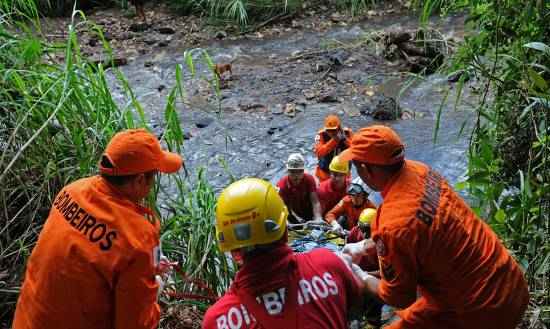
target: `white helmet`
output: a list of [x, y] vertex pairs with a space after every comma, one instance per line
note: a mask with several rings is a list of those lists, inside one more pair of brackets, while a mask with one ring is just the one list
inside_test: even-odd
[[304, 169], [305, 161], [303, 156], [299, 153], [294, 153], [290, 154], [287, 161], [286, 166], [288, 170], [295, 170]]

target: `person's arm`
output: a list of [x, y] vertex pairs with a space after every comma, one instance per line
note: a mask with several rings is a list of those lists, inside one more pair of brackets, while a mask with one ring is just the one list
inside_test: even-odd
[[321, 206], [316, 192], [310, 192], [310, 199], [312, 206], [314, 220], [322, 220], [322, 215]]
[[136, 250], [127, 267], [120, 272], [115, 289], [115, 312], [114, 316], [116, 329], [153, 329], [158, 327], [160, 315], [160, 309], [157, 303], [157, 298], [158, 284], [155, 278], [156, 270], [153, 263], [153, 251]]
[[314, 151], [317, 157], [320, 158], [325, 156], [331, 152], [337, 147], [338, 143], [335, 139], [331, 138], [327, 141], [323, 141], [320, 134], [317, 134], [314, 149]]
[[342, 200], [338, 202], [338, 204], [333, 207], [325, 216], [325, 221], [330, 224], [341, 216], [345, 214], [345, 211], [344, 200]]
[[380, 266], [381, 280], [376, 281], [372, 279], [367, 284], [369, 290], [376, 288], [379, 296], [385, 303], [401, 308], [405, 308], [412, 304], [416, 300], [417, 276], [418, 271], [416, 261], [416, 249], [413, 243], [414, 237], [410, 237], [411, 232], [404, 229], [377, 234], [375, 243]]

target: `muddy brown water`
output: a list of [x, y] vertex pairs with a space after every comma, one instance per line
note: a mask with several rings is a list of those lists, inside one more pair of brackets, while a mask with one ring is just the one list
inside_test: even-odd
[[[439, 171], [453, 183], [459, 182], [465, 171], [469, 128], [475, 116], [472, 110], [475, 100], [468, 85], [464, 89], [462, 100], [455, 106], [456, 85], [450, 84], [444, 75], [435, 74], [418, 79], [402, 92], [403, 86], [408, 84], [410, 77], [398, 75], [396, 67], [384, 61], [371, 44], [347, 51], [348, 60], [328, 76], [322, 65], [327, 62], [324, 54], [295, 59], [291, 58], [321, 49], [323, 45], [340, 43], [349, 44], [362, 40], [367, 33], [379, 30], [416, 28], [417, 17], [395, 15], [386, 17], [379, 17], [335, 28], [324, 33], [295, 30], [272, 39], [248, 38], [235, 41], [214, 41], [203, 47], [217, 63], [233, 60], [233, 76], [226, 78], [220, 96], [216, 97], [212, 87], [205, 80], [212, 77], [200, 51], [194, 50], [195, 76], [187, 68], [183, 54], [191, 49], [168, 49], [141, 57], [120, 69], [144, 107], [151, 124], [158, 133], [162, 131], [167, 96], [176, 81], [175, 74], [177, 64], [183, 69], [186, 103], [176, 102], [183, 131], [191, 136], [184, 145], [183, 156], [190, 171], [195, 174], [200, 167], [206, 167], [208, 180], [216, 190], [223, 188], [233, 177], [256, 176], [275, 182], [285, 174], [284, 161], [291, 152], [301, 152], [305, 155], [308, 171], [313, 172], [316, 162], [312, 149], [316, 133], [329, 113], [338, 113], [344, 124], [355, 130], [374, 123], [391, 125], [401, 136], [407, 146], [406, 153], [408, 158], [425, 162]], [[406, 119], [378, 122], [368, 115], [369, 101], [373, 94], [364, 91], [374, 87], [375, 93], [398, 98], [399, 104], [407, 112]], [[463, 36], [463, 17], [456, 16], [437, 20], [431, 23], [441, 30], [444, 36], [460, 40]], [[308, 93], [332, 93], [338, 102], [324, 103], [316, 99], [305, 99]], [[111, 82], [116, 101], [128, 105], [128, 97], [122, 93], [119, 85], [111, 75]], [[433, 142], [439, 108], [446, 90], [450, 91], [446, 103], [442, 107], [437, 142]], [[298, 103], [296, 115], [290, 118], [280, 110], [286, 103]]]

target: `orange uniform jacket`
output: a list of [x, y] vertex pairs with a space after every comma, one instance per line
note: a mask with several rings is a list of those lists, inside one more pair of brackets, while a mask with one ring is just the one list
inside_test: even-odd
[[346, 195], [334, 208], [328, 212], [325, 218], [328, 223], [338, 219], [340, 216], [345, 215], [347, 219], [347, 229], [350, 230], [357, 225], [358, 220], [360, 215], [363, 210], [367, 208], [371, 208], [376, 209], [376, 207], [370, 200], [366, 199], [362, 206], [357, 208], [353, 206], [352, 200], [350, 196]]
[[[424, 164], [407, 160], [405, 166], [390, 185], [382, 193], [384, 199], [372, 228], [382, 275], [377, 294], [388, 304], [405, 309], [399, 313], [401, 320], [386, 328], [459, 329], [514, 329], [528, 303], [528, 289], [522, 271], [495, 234], [468, 206], [452, 189], [442, 177]], [[417, 287], [420, 295], [417, 300]]]
[[53, 329], [62, 328], [95, 329], [128, 329], [157, 328], [160, 312], [156, 299], [158, 286], [155, 277], [159, 253], [159, 225], [157, 220], [153, 225], [144, 215], [151, 212], [125, 199], [101, 177], [97, 176], [79, 180], [67, 186], [58, 194], [36, 245], [28, 261], [25, 279], [17, 305], [13, 329]]
[[[317, 133], [315, 140], [314, 151], [316, 155], [319, 159], [326, 157], [331, 158], [326, 161], [327, 169], [333, 156], [337, 156], [339, 152], [343, 151], [343, 149], [338, 149], [338, 143], [327, 135], [324, 128]], [[318, 178], [320, 182], [330, 178], [330, 173], [328, 169], [324, 170], [317, 166], [315, 174]], [[353, 134], [350, 128], [343, 128], [344, 133], [346, 137], [345, 142], [346, 148], [351, 145], [351, 139]]]

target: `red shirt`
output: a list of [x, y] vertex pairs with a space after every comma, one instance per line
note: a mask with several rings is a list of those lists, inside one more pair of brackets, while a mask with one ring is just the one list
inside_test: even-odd
[[317, 191], [315, 180], [311, 174], [304, 173], [304, 177], [298, 185], [292, 185], [289, 179], [288, 175], [281, 178], [277, 184], [279, 189], [279, 193], [288, 209], [294, 211], [297, 215], [306, 220], [311, 220], [313, 217], [313, 211], [310, 197], [310, 193]]
[[350, 182], [347, 178], [344, 185], [340, 190], [335, 190], [332, 178], [331, 178], [320, 183], [317, 191], [319, 199], [322, 209], [322, 214], [323, 216], [335, 206], [347, 193], [347, 189]]
[[[242, 300], [234, 284], [230, 289], [220, 300], [210, 307], [204, 317], [202, 325], [202, 329], [237, 329], [241, 328], [260, 329], [289, 329], [293, 328], [308, 329], [347, 329], [347, 314], [351, 304], [361, 300], [361, 288], [356, 278], [340, 258], [333, 253], [325, 249], [320, 248], [310, 252], [294, 254], [289, 248], [288, 255], [295, 263], [297, 276], [285, 286], [283, 278], [288, 276], [288, 272], [276, 265], [272, 267], [271, 263], [278, 263], [275, 259], [255, 265], [255, 270], [251, 273], [242, 273], [248, 271], [245, 265], [237, 275], [236, 281], [244, 281], [241, 289], [249, 289], [256, 290], [256, 297], [251, 303], [258, 301], [259, 309], [266, 311], [263, 316], [274, 321], [266, 321], [259, 323]], [[285, 309], [285, 293], [293, 284], [297, 289], [297, 296], [292, 309]], [[250, 286], [254, 280], [262, 279], [263, 283], [247, 287], [247, 282]], [[263, 285], [269, 288], [262, 292], [258, 291], [257, 285]], [[284, 258], [288, 256], [281, 256], [277, 258]]]

